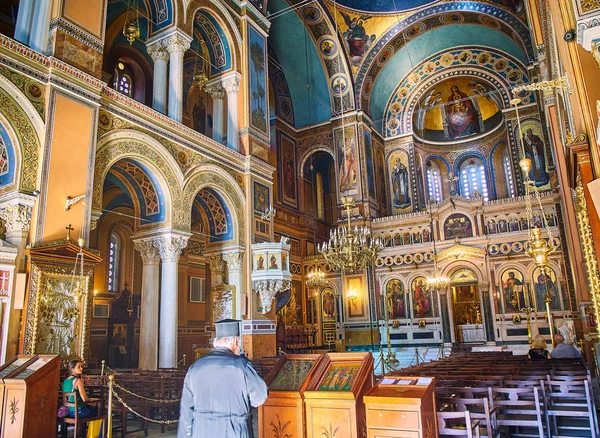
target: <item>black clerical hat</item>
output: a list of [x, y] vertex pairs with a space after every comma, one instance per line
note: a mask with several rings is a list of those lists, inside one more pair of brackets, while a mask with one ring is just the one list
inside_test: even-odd
[[240, 336], [240, 320], [230, 319], [225, 319], [215, 323], [216, 335], [217, 338], [229, 337], [236, 336]]

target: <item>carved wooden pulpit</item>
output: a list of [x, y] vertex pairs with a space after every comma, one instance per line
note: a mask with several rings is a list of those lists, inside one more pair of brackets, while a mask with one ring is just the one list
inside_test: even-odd
[[74, 358], [81, 358], [85, 365], [89, 354], [89, 341], [92, 300], [91, 291], [95, 266], [102, 261], [97, 252], [79, 247], [74, 241], [65, 239], [57, 241], [39, 244], [26, 251], [30, 273], [24, 319], [24, 335], [21, 339], [20, 351], [24, 354], [55, 354], [60, 356], [63, 364]]

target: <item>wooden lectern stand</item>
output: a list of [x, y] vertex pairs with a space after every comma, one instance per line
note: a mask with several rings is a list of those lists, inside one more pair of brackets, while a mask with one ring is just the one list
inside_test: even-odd
[[358, 438], [362, 437], [366, 428], [363, 396], [373, 385], [373, 357], [370, 353], [326, 353], [307, 390], [304, 394], [307, 426], [306, 437], [311, 438], [331, 437]]
[[265, 403], [259, 407], [259, 436], [264, 437], [278, 436], [283, 437], [289, 434], [295, 438], [306, 438], [306, 423], [304, 401], [304, 392], [313, 378], [318, 366], [323, 361], [323, 356], [319, 354], [290, 354], [282, 357], [266, 377], [265, 380], [269, 388], [269, 395]]
[[[4, 394], [1, 415], [1, 438], [43, 438], [56, 435], [56, 428], [58, 404], [58, 390], [60, 378], [60, 355], [34, 355], [32, 356], [18, 356], [3, 366], [0, 370], [1, 375], [5, 369], [12, 368], [3, 377]], [[18, 362], [22, 364], [15, 368]]]
[[434, 390], [435, 386], [435, 378], [429, 377], [408, 377], [386, 376], [363, 397], [366, 409], [366, 415], [368, 438], [436, 438], [438, 433]]

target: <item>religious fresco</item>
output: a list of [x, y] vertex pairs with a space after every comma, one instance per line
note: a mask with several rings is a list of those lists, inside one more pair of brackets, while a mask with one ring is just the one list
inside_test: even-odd
[[387, 198], [385, 186], [386, 186], [386, 182], [385, 169], [384, 165], [385, 161], [383, 151], [379, 150], [376, 155], [377, 155], [377, 176], [376, 180], [377, 182], [378, 196], [380, 204], [383, 209], [384, 214], [387, 214]]
[[444, 223], [445, 240], [460, 238], [473, 237], [473, 232], [472, 225], [470, 219], [466, 216], [459, 213], [455, 213], [448, 217]]
[[[502, 120], [501, 103], [495, 94], [495, 89], [485, 82], [477, 78], [465, 77], [449, 79], [437, 84], [424, 94], [418, 104], [413, 116], [413, 128], [417, 135], [427, 140], [438, 141], [451, 141], [477, 135], [495, 128]], [[488, 58], [492, 56], [488, 54]]]
[[353, 65], [359, 65], [364, 55], [376, 38], [375, 34], [370, 35], [365, 31], [364, 23], [372, 17], [367, 14], [361, 14], [360, 16], [352, 18], [346, 13], [344, 11], [340, 11], [346, 25], [346, 29], [342, 29], [343, 33], [342, 34], [346, 48], [349, 54]]
[[353, 382], [357, 375], [361, 365], [361, 361], [356, 363], [332, 363], [328, 369], [319, 386], [319, 391], [348, 391], [352, 389]]
[[[349, 318], [363, 318], [366, 314], [365, 309], [366, 305], [365, 300], [365, 289], [362, 274], [357, 276], [347, 276], [345, 288], [347, 307], [347, 314]], [[352, 298], [348, 297], [348, 293], [351, 289], [356, 293], [356, 297]]]
[[393, 213], [401, 213], [412, 209], [411, 189], [409, 172], [408, 155], [404, 152], [396, 152], [391, 155], [389, 161], [390, 189], [391, 187]]
[[425, 277], [418, 277], [413, 280], [411, 287], [413, 298], [413, 303], [414, 317], [419, 318], [433, 317], [433, 308], [431, 300], [431, 294], [426, 285], [426, 281]]
[[386, 286], [386, 311], [389, 319], [406, 318], [407, 311], [406, 310], [406, 297], [403, 283], [397, 279], [393, 279], [388, 282]]
[[8, 185], [13, 183], [15, 179], [15, 172], [16, 168], [15, 163], [15, 152], [10, 138], [4, 126], [0, 125], [0, 187]]
[[298, 391], [309, 373], [315, 362], [308, 360], [287, 360], [283, 365], [269, 386], [269, 390], [282, 391]]
[[330, 289], [323, 290], [321, 295], [322, 299], [322, 320], [335, 320], [335, 310], [336, 306], [334, 292]]
[[501, 281], [504, 300], [504, 313], [517, 313], [528, 304], [525, 300], [526, 291], [523, 276], [521, 272], [515, 269], [506, 269], [501, 276]]
[[296, 144], [294, 140], [283, 133], [279, 133], [280, 137], [281, 155], [281, 184], [282, 202], [289, 206], [298, 207], [297, 190], [296, 152]]
[[359, 177], [358, 173], [359, 165], [359, 160], [356, 134], [354, 126], [337, 129], [334, 131], [336, 155], [338, 171], [338, 181], [339, 191], [342, 196], [352, 196], [358, 194], [358, 185]]
[[270, 199], [269, 188], [255, 181], [254, 184], [254, 212], [260, 214], [266, 211], [269, 207], [270, 203]]
[[524, 151], [527, 158], [531, 159], [532, 163], [531, 169], [529, 173], [529, 178], [534, 182], [536, 187], [542, 187], [547, 186], [550, 182], [550, 176], [548, 172], [547, 159], [544, 138], [539, 122], [530, 122], [522, 123], [522, 138]]
[[367, 177], [368, 192], [370, 199], [376, 202], [375, 181], [375, 173], [373, 157], [373, 152], [372, 143], [371, 132], [365, 129], [363, 130], [364, 142], [365, 154]]
[[290, 325], [294, 323], [301, 324], [303, 323], [302, 318], [302, 282], [298, 281], [292, 281], [290, 298], [288, 302], [285, 307], [282, 317], [283, 320], [286, 325]]
[[267, 121], [268, 117], [267, 94], [266, 73], [266, 43], [265, 38], [250, 26], [248, 26], [249, 44], [250, 72], [250, 118], [251, 126], [268, 135], [268, 125]]
[[536, 310], [542, 312], [546, 311], [546, 305], [545, 300], [547, 296], [551, 299], [550, 304], [551, 310], [560, 310], [560, 299], [557, 278], [556, 274], [552, 268], [546, 267], [544, 272], [542, 272], [541, 268], [536, 268], [533, 273], [533, 286], [536, 304]]

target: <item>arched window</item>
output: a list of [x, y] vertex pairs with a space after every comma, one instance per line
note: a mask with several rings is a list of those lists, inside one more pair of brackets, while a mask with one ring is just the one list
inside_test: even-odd
[[118, 270], [119, 262], [119, 254], [121, 249], [120, 240], [117, 234], [112, 233], [110, 237], [108, 249], [107, 271], [108, 277], [108, 291], [114, 292], [118, 291], [118, 280], [119, 268]]
[[316, 176], [316, 190], [317, 212], [317, 218], [323, 220], [324, 218], [324, 200], [323, 196], [324, 192], [323, 187], [323, 178], [321, 173], [317, 171]]
[[477, 158], [473, 158], [464, 161], [460, 168], [460, 182], [462, 190], [462, 196], [466, 198], [471, 198], [476, 192], [480, 195], [484, 201], [489, 201], [489, 195], [485, 172], [485, 168], [482, 161]]
[[131, 97], [133, 96], [133, 75], [129, 67], [124, 63], [119, 61], [115, 67], [114, 82], [114, 88], [121, 93]]
[[509, 197], [515, 197], [516, 194], [513, 180], [513, 176], [511, 164], [508, 155], [504, 155], [502, 163], [503, 163], [503, 166], [506, 183], [507, 188]]
[[430, 160], [427, 164], [427, 171], [426, 171], [428, 190], [428, 195], [430, 200], [434, 200], [438, 203], [442, 201], [441, 174], [440, 170], [437, 164]]

